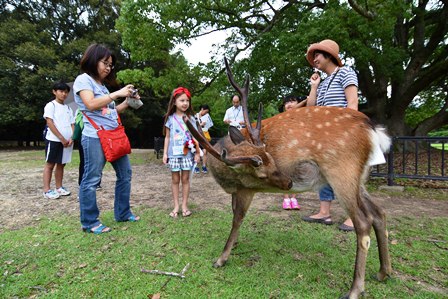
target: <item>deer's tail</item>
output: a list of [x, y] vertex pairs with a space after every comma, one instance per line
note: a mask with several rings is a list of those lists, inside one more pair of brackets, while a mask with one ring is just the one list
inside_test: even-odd
[[374, 130], [374, 134], [377, 136], [373, 138], [374, 144], [378, 145], [381, 149], [382, 152], [385, 153], [389, 152], [392, 142], [390, 137], [387, 133], [385, 127], [379, 125], [377, 126], [376, 126]]
[[389, 151], [391, 144], [391, 139], [387, 133], [385, 127], [377, 125], [374, 129], [370, 131], [370, 137], [372, 144], [371, 151], [369, 156], [368, 165], [371, 166], [380, 164], [384, 164], [386, 161], [383, 153], [387, 153]]

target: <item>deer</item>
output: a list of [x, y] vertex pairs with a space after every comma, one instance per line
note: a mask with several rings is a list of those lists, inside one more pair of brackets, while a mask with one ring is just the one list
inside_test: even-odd
[[376, 276], [379, 281], [385, 281], [392, 271], [388, 247], [388, 236], [385, 211], [371, 199], [364, 185], [369, 175], [369, 161], [374, 155], [376, 150], [382, 154], [388, 151], [391, 141], [384, 127], [375, 124], [363, 113], [348, 108], [313, 106], [299, 107], [262, 120], [262, 104], [259, 105], [257, 121], [255, 127], [250, 123], [247, 108], [250, 78], [247, 74], [243, 89], [236, 83], [227, 60], [224, 59], [229, 82], [240, 95], [246, 127], [241, 130], [229, 126], [229, 134], [220, 139], [213, 147], [185, 116], [184, 121], [192, 134], [211, 156], [208, 161], [208, 166], [217, 183], [223, 188], [225, 192], [231, 194], [233, 218], [231, 231], [220, 257], [214, 262], [213, 267], [221, 267], [225, 265], [238, 238], [239, 230], [256, 192], [275, 193], [293, 190], [292, 192], [317, 191], [327, 182], [333, 189], [336, 196], [353, 222], [356, 235], [356, 255], [353, 279], [350, 290], [342, 298], [358, 298], [365, 291], [365, 274], [367, 254], [370, 246], [370, 234], [372, 226], [377, 240], [380, 263], [380, 269]]

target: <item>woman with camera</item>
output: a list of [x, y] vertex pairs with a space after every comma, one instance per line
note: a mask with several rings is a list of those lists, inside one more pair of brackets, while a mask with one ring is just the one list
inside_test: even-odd
[[[112, 130], [120, 126], [118, 114], [129, 108], [127, 100], [116, 106], [115, 100], [132, 96], [134, 89], [132, 85], [128, 85], [114, 92], [110, 93], [106, 86], [113, 87], [117, 86], [114, 69], [116, 58], [108, 48], [99, 44], [92, 44], [87, 48], [80, 62], [80, 68], [83, 73], [76, 78], [73, 87], [76, 103], [84, 115], [83, 119], [84, 125], [81, 140], [84, 156], [84, 173], [79, 190], [80, 212], [80, 218], [83, 231], [98, 234], [110, 232], [110, 228], [102, 224], [99, 220], [99, 210], [96, 195], [96, 188], [101, 179], [102, 171], [106, 163], [106, 159], [96, 130], [91, 122], [107, 130]], [[124, 155], [111, 163], [116, 173], [117, 180], [115, 187], [114, 215], [116, 221], [138, 221], [140, 217], [133, 215], [130, 208], [131, 175], [132, 171], [128, 155]], [[139, 98], [138, 94], [134, 97]]]

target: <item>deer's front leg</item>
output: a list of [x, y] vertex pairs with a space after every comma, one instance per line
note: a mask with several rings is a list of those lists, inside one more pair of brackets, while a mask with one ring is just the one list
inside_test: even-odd
[[244, 190], [238, 190], [237, 192], [232, 194], [232, 203], [233, 217], [232, 228], [226, 244], [223, 251], [221, 255], [218, 259], [213, 265], [215, 268], [223, 266], [227, 261], [230, 255], [232, 249], [238, 237], [240, 227], [248, 209], [250, 205], [254, 195], [254, 191]]

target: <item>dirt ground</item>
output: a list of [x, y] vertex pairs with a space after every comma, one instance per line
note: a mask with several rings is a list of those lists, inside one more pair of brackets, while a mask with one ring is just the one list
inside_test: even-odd
[[[44, 199], [41, 191], [42, 177], [42, 167], [27, 170], [13, 169], [0, 174], [0, 233], [36, 224], [41, 219], [47, 217], [51, 219], [62, 215], [71, 215], [79, 218], [79, 204], [77, 200], [78, 189], [77, 182], [78, 170], [67, 170], [64, 177], [64, 185], [72, 191], [72, 195], [55, 200]], [[131, 198], [131, 206], [136, 207], [153, 207], [165, 210], [168, 214], [172, 207], [170, 185], [171, 175], [159, 159], [156, 164], [150, 164], [133, 166], [133, 176]], [[393, 196], [388, 196], [372, 194], [373, 199], [385, 209], [389, 219], [402, 215], [413, 216], [448, 217], [448, 201], [408, 198], [403, 195]], [[209, 208], [231, 211], [230, 204], [231, 200], [229, 195], [222, 190], [210, 174], [193, 175], [190, 197], [190, 207], [194, 214]], [[257, 194], [248, 213], [268, 213], [277, 217], [290, 217], [296, 213], [300, 215], [308, 215], [316, 211], [319, 205], [317, 195], [313, 192], [307, 192], [299, 195], [299, 203], [303, 208], [299, 211], [285, 211], [281, 209], [282, 198], [281, 194]], [[104, 172], [102, 183], [103, 189], [97, 193], [101, 211], [112, 210], [115, 179], [114, 170]], [[336, 200], [332, 211], [333, 221], [340, 222], [344, 220], [344, 211]], [[149, 155], [152, 150], [147, 150]]]

